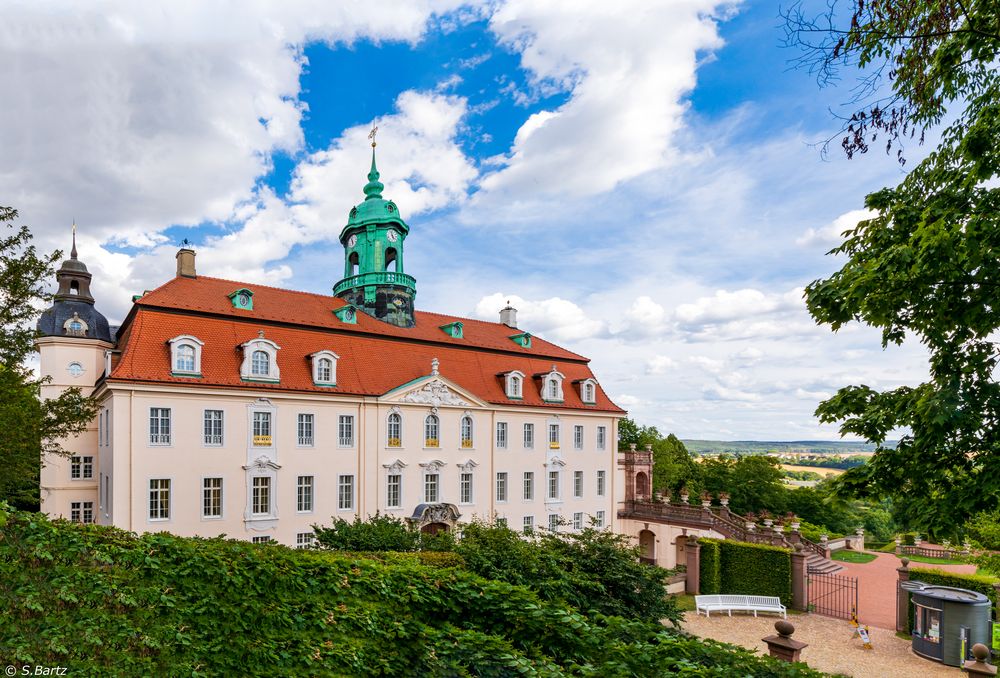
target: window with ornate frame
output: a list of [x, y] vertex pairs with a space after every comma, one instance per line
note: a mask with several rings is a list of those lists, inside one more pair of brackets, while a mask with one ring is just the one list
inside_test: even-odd
[[277, 360], [278, 352], [280, 348], [275, 342], [265, 339], [261, 330], [258, 337], [241, 345], [244, 357], [241, 367], [240, 376], [245, 381], [252, 381], [276, 383], [280, 381], [280, 370]]
[[596, 404], [596, 381], [590, 377], [580, 382], [580, 396], [583, 403], [588, 404]]
[[335, 387], [337, 380], [337, 365], [339, 358], [337, 354], [329, 350], [324, 350], [311, 354], [309, 357], [311, 361], [312, 369], [312, 377], [314, 385], [328, 387]]
[[431, 448], [436, 448], [440, 446], [440, 440], [439, 436], [440, 430], [440, 421], [438, 416], [434, 414], [429, 414], [425, 419], [425, 426], [424, 447]]
[[460, 429], [461, 427], [461, 447], [466, 449], [474, 447], [473, 428], [473, 420], [471, 415], [462, 415]]
[[387, 418], [387, 437], [386, 446], [390, 448], [398, 448], [402, 447], [402, 420], [401, 415], [397, 412], [391, 412]]
[[507, 398], [512, 399], [523, 399], [523, 384], [525, 375], [522, 372], [514, 370], [505, 374], [506, 386], [505, 390]]
[[565, 377], [562, 373], [558, 372], [554, 366], [551, 371], [542, 375], [542, 384], [541, 395], [543, 400], [547, 402], [561, 402], [564, 400], [563, 389], [563, 381]]
[[170, 347], [171, 357], [171, 373], [176, 376], [201, 377], [202, 348], [204, 344], [200, 339], [190, 335], [179, 335], [167, 341]]

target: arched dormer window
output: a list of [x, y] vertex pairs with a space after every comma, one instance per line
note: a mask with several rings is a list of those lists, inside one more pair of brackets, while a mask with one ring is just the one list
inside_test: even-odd
[[203, 342], [195, 337], [188, 335], [180, 335], [168, 341], [171, 348], [171, 373], [177, 376], [201, 377], [201, 357]]
[[523, 390], [524, 374], [517, 370], [505, 373], [505, 390], [506, 396], [510, 399], [523, 399]]
[[580, 396], [583, 403], [588, 404], [595, 404], [596, 400], [596, 380], [589, 378], [579, 382], [580, 388]]
[[541, 395], [543, 400], [547, 402], [561, 402], [564, 400], [563, 391], [563, 385], [564, 375], [558, 371], [554, 365], [550, 372], [538, 375], [541, 379]]
[[336, 369], [339, 356], [331, 351], [327, 350], [323, 350], [310, 355], [312, 366], [312, 375], [314, 384], [318, 386], [336, 387], [337, 373]]
[[434, 414], [430, 414], [425, 419], [425, 442], [424, 446], [430, 448], [436, 448], [440, 446], [439, 432], [440, 430], [440, 422], [438, 416]]
[[388, 415], [387, 422], [387, 447], [393, 448], [397, 448], [401, 447], [402, 429], [401, 415], [397, 412], [393, 412]]
[[246, 381], [269, 382], [277, 383], [280, 379], [280, 369], [277, 362], [277, 354], [280, 348], [277, 344], [264, 338], [264, 332], [260, 331], [257, 338], [251, 340], [241, 345], [244, 357], [241, 367], [241, 378]]
[[464, 415], [461, 419], [461, 448], [474, 448], [473, 427], [473, 420], [471, 415]]

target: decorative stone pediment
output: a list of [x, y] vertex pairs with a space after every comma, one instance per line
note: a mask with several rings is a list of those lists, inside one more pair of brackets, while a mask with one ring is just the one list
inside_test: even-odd
[[387, 469], [391, 473], [399, 473], [408, 465], [400, 459], [396, 458], [393, 462], [387, 464], [383, 464], [383, 467]]
[[419, 404], [426, 404], [435, 407], [446, 405], [467, 407], [472, 404], [438, 378], [434, 378], [427, 382], [420, 388], [409, 392], [401, 398], [401, 402]]
[[453, 527], [462, 515], [454, 504], [446, 503], [422, 503], [417, 505], [413, 514], [408, 520], [419, 528], [425, 525], [435, 523], [439, 523]]
[[246, 470], [255, 470], [262, 471], [270, 469], [271, 470], [277, 470], [282, 467], [266, 456], [260, 455], [249, 464], [242, 467]]
[[458, 464], [457, 465], [460, 470], [464, 472], [472, 472], [474, 468], [480, 465], [471, 458], [466, 461]]
[[421, 462], [419, 465], [426, 470], [425, 471], [434, 473], [439, 471], [446, 465], [443, 461], [435, 459], [427, 462]]

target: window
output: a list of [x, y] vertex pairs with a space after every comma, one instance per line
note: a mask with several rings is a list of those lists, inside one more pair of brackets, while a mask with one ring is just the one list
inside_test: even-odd
[[427, 503], [435, 503], [439, 501], [439, 474], [435, 473], [426, 473], [424, 477], [424, 501]]
[[203, 478], [203, 495], [202, 518], [222, 518], [223, 479], [219, 477]]
[[523, 383], [524, 375], [518, 371], [513, 371], [506, 374], [506, 394], [509, 399], [522, 399], [523, 395]]
[[168, 479], [151, 479], [149, 482], [149, 520], [168, 520], [170, 517], [170, 487], [171, 481]]
[[507, 502], [507, 484], [508, 474], [505, 472], [498, 472], [496, 475], [496, 501], [501, 502]]
[[354, 443], [354, 415], [340, 415], [338, 418], [338, 445], [341, 447], [351, 447]]
[[524, 447], [527, 449], [532, 449], [534, 445], [534, 424], [529, 423], [524, 424], [523, 433]]
[[251, 375], [256, 376], [267, 377], [270, 372], [270, 355], [266, 352], [261, 350], [257, 350], [252, 352], [251, 367]]
[[460, 503], [470, 504], [473, 503], [473, 474], [471, 473], [465, 472], [460, 474]]
[[195, 337], [188, 335], [180, 335], [168, 341], [171, 352], [171, 369], [174, 374], [180, 376], [200, 376], [201, 366], [201, 350], [204, 343]]
[[574, 428], [574, 448], [580, 450], [578, 449], [583, 449], [584, 443], [584, 428], [580, 425], [576, 425]]
[[574, 471], [574, 498], [583, 498], [583, 486], [584, 482], [583, 477], [583, 471]]
[[496, 448], [507, 448], [507, 440], [508, 426], [506, 422], [498, 422], [496, 430]]
[[401, 475], [396, 473], [391, 473], [387, 475], [386, 492], [386, 502], [387, 508], [401, 508]]
[[70, 521], [75, 522], [89, 524], [94, 522], [93, 502], [71, 502]]
[[71, 479], [93, 479], [93, 456], [73, 456], [71, 459]]
[[560, 522], [560, 516], [557, 514], [550, 514], [548, 518], [548, 529], [553, 532], [558, 531]]
[[426, 417], [425, 422], [425, 447], [431, 448], [432, 447], [439, 447], [439, 427], [440, 429], [439, 418], [435, 415], [431, 414]]
[[602, 470], [597, 470], [597, 496], [601, 497], [605, 497], [606, 485], [606, 471]]
[[266, 544], [270, 543], [274, 541], [272, 537], [268, 536], [255, 536], [251, 538], [253, 544]]
[[550, 471], [548, 474], [548, 492], [547, 497], [551, 500], [558, 500], [560, 497], [560, 471]]
[[298, 476], [297, 480], [296, 509], [299, 512], [313, 512], [314, 482], [314, 476]]
[[533, 500], [534, 496], [534, 472], [527, 471], [523, 475], [523, 499], [527, 501]]
[[169, 445], [171, 441], [171, 410], [168, 408], [150, 408], [149, 441], [151, 445]]
[[573, 512], [573, 530], [581, 530], [583, 527], [583, 512]]
[[315, 545], [315, 534], [311, 532], [296, 533], [296, 549], [308, 549]]
[[174, 370], [178, 372], [195, 372], [195, 350], [193, 346], [189, 344], [182, 344], [177, 347]]
[[472, 448], [474, 443], [473, 438], [473, 425], [472, 416], [466, 415], [461, 418], [461, 448]]
[[507, 518], [503, 517], [496, 517], [494, 522], [496, 527], [506, 529], [508, 526]]
[[531, 534], [534, 530], [534, 516], [524, 516], [523, 521], [523, 534]]
[[331, 351], [325, 350], [314, 353], [309, 356], [312, 366], [312, 374], [314, 385], [332, 387], [336, 386], [337, 376], [337, 363], [339, 356]]
[[606, 447], [606, 426], [597, 426], [597, 448], [600, 450], [604, 450]]
[[204, 410], [203, 439], [203, 444], [210, 446], [221, 446], [223, 443], [223, 429], [224, 415], [222, 410]]
[[604, 510], [598, 510], [595, 517], [596, 519], [596, 527], [601, 528], [605, 527], [606, 513]]
[[387, 447], [401, 447], [401, 416], [397, 413], [390, 413], [387, 419]]
[[272, 443], [271, 412], [265, 412], [257, 411], [253, 413], [253, 445], [259, 447], [269, 447]]
[[266, 515], [271, 513], [271, 478], [266, 476], [257, 476], [252, 479], [252, 513], [256, 515]]
[[352, 510], [354, 507], [354, 475], [340, 475], [338, 481], [338, 509], [343, 510]]
[[67, 369], [69, 373], [72, 377], [79, 377], [83, 374], [85, 370], [83, 366], [78, 362], [73, 361], [69, 364]]
[[540, 375], [536, 375], [542, 377], [542, 384], [541, 393], [543, 400], [551, 402], [563, 402], [563, 390], [562, 383], [565, 376], [555, 370], [553, 365], [553, 371]]
[[556, 379], [552, 378], [548, 380], [548, 384], [546, 396], [549, 400], [559, 400], [559, 383]]
[[586, 403], [591, 404], [595, 402], [595, 385], [591, 382], [588, 381], [584, 383], [583, 394], [583, 402]]
[[548, 431], [549, 429], [549, 449], [558, 449], [560, 446], [560, 435], [559, 424], [549, 424]]
[[314, 415], [310, 413], [306, 414], [301, 413], [297, 415], [297, 446], [310, 447], [314, 446], [314, 424], [315, 420]]

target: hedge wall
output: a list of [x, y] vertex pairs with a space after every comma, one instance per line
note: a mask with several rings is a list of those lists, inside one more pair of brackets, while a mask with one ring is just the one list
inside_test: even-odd
[[[975, 574], [958, 574], [934, 568], [910, 568], [910, 580], [919, 581], [932, 585], [946, 586], [971, 590], [984, 594], [992, 601], [995, 608], [998, 604], [998, 593], [993, 584], [998, 581], [998, 578]], [[908, 605], [908, 632], [913, 628], [913, 605]]]
[[784, 604], [790, 605], [792, 600], [791, 581], [791, 551], [784, 548], [726, 540], [700, 539], [701, 548], [700, 577], [700, 593], [705, 594], [737, 594], [775, 596], [780, 598]]
[[700, 547], [700, 593], [708, 595], [721, 593], [721, 577], [719, 540], [709, 539], [699, 539]]

